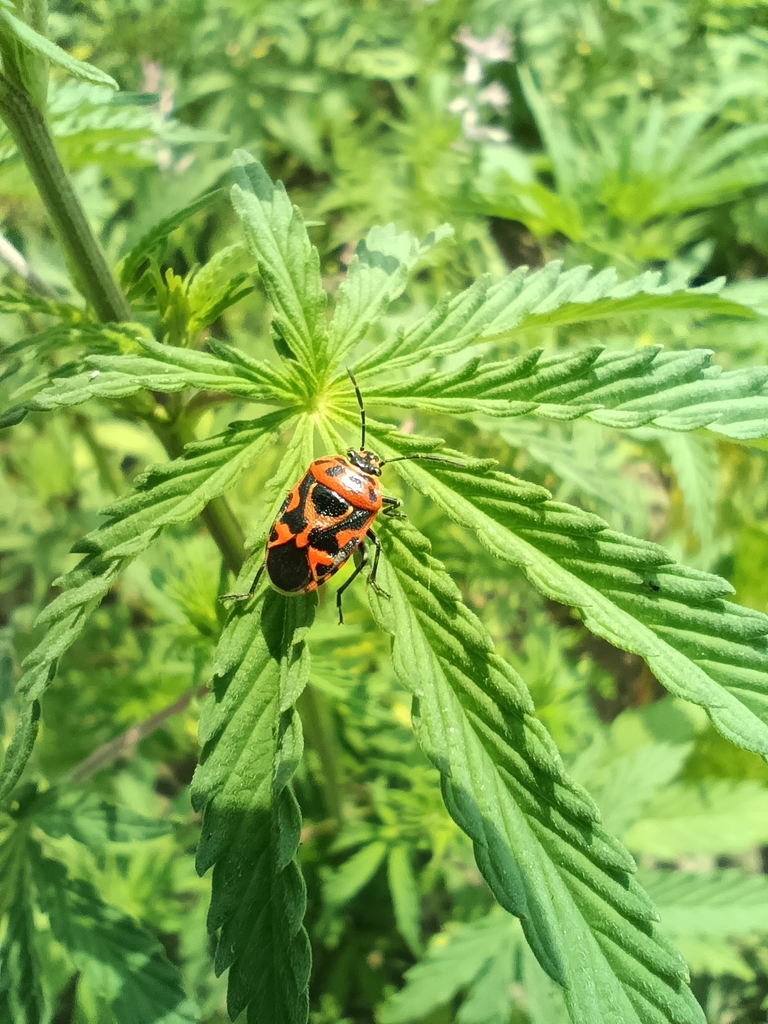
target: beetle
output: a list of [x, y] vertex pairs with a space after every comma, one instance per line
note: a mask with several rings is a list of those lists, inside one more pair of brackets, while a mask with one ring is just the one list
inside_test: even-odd
[[362, 394], [353, 373], [347, 368], [359, 405], [361, 424], [361, 441], [359, 449], [350, 448], [345, 455], [331, 455], [314, 460], [298, 483], [289, 491], [272, 526], [266, 543], [265, 558], [246, 594], [223, 594], [221, 600], [246, 600], [254, 593], [265, 570], [272, 588], [286, 595], [309, 593], [323, 585], [354, 555], [356, 563], [355, 570], [337, 592], [336, 599], [340, 625], [343, 621], [342, 599], [344, 593], [369, 561], [365, 541], [369, 539], [376, 549], [368, 582], [380, 596], [391, 597], [376, 582], [381, 546], [371, 526], [379, 513], [391, 518], [407, 518], [399, 511], [401, 500], [382, 494], [380, 479], [382, 467], [396, 461], [422, 459], [462, 465], [444, 457], [421, 453], [385, 460], [365, 447], [366, 417]]

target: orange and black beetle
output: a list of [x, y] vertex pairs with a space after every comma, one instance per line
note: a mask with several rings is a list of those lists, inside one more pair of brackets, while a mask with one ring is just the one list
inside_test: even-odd
[[245, 599], [253, 595], [264, 569], [274, 589], [286, 594], [307, 593], [317, 589], [339, 570], [359, 550], [355, 571], [337, 592], [338, 622], [343, 623], [342, 594], [367, 564], [366, 537], [373, 541], [375, 552], [369, 582], [380, 595], [390, 597], [377, 585], [376, 578], [381, 549], [379, 540], [371, 528], [373, 521], [380, 512], [389, 517], [405, 518], [398, 510], [401, 503], [399, 499], [383, 495], [379, 478], [382, 467], [390, 462], [414, 459], [453, 462], [441, 457], [421, 453], [383, 461], [379, 456], [365, 448], [365, 411], [360, 390], [352, 373], [348, 370], [360, 408], [362, 433], [360, 449], [349, 449], [346, 456], [332, 455], [313, 461], [302, 478], [289, 492], [273, 524], [266, 544], [265, 561], [259, 570], [248, 593], [223, 595], [222, 599]]

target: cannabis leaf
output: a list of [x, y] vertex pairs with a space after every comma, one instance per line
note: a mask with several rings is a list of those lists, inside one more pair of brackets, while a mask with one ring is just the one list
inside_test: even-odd
[[246, 242], [257, 263], [262, 282], [275, 311], [275, 328], [288, 350], [308, 370], [313, 371], [317, 361], [318, 345], [326, 333], [324, 318], [326, 299], [319, 273], [319, 258], [316, 250], [310, 244], [300, 212], [289, 200], [282, 183], [273, 184], [260, 163], [243, 150], [237, 150], [233, 155], [233, 174], [237, 182], [232, 187], [232, 201], [236, 212], [242, 221]]
[[752, 367], [726, 372], [710, 364], [711, 351], [664, 352], [660, 347], [606, 352], [595, 346], [578, 351], [543, 355], [543, 349], [532, 350], [514, 359], [482, 365], [479, 357], [448, 373], [426, 373], [411, 381], [368, 388], [368, 403], [420, 409], [456, 415], [511, 417], [527, 414], [562, 421], [585, 417], [604, 425], [628, 429], [651, 424], [672, 431], [689, 431], [703, 427], [738, 440], [768, 435], [768, 367]]
[[272, 444], [290, 417], [287, 412], [276, 412], [258, 420], [239, 422], [213, 438], [188, 446], [182, 458], [151, 468], [137, 480], [134, 492], [103, 510], [107, 521], [80, 541], [74, 549], [87, 554], [78, 567], [55, 582], [63, 592], [42, 610], [35, 625], [46, 628], [45, 634], [23, 663], [24, 672], [15, 689], [22, 701], [16, 732], [6, 752], [0, 775], [0, 797], [6, 796], [18, 781], [32, 750], [39, 716], [39, 699], [52, 681], [58, 660], [78, 638], [90, 616], [129, 562], [148, 547], [164, 527], [189, 521], [201, 513], [207, 504], [228, 489], [252, 462]]
[[54, 376], [51, 381], [26, 403], [28, 408], [41, 411], [78, 404], [94, 398], [105, 400], [128, 397], [142, 390], [170, 393], [192, 388], [245, 398], [254, 401], [279, 401], [283, 403], [295, 401], [295, 393], [285, 375], [265, 361], [251, 359], [246, 354], [214, 341], [210, 343], [215, 355], [163, 345], [146, 338], [139, 338], [140, 354], [89, 356], [86, 361], [92, 369], [74, 376]]
[[94, 886], [81, 879], [69, 878], [64, 864], [43, 855], [38, 844], [29, 843], [33, 879], [40, 908], [47, 916], [53, 937], [62, 946], [81, 975], [80, 985], [85, 983], [108, 1004], [118, 1024], [192, 1024], [198, 1019], [195, 1009], [184, 993], [177, 970], [170, 964], [159, 942], [118, 909], [103, 902]]
[[309, 659], [304, 637], [313, 617], [314, 597], [284, 597], [266, 589], [245, 612], [233, 613], [217, 648], [213, 692], [201, 718], [200, 734], [203, 750], [192, 786], [193, 806], [205, 810], [196, 866], [201, 873], [214, 866], [212, 901], [208, 921], [210, 930], [219, 932], [215, 965], [218, 974], [229, 967], [228, 1010], [233, 1020], [247, 1007], [249, 1022], [267, 1018], [277, 1024], [302, 1024], [308, 1016], [309, 941], [302, 925], [306, 900], [304, 883], [295, 860], [300, 830], [300, 812], [289, 783], [302, 754], [302, 727], [293, 706], [308, 679]]
[[[379, 1013], [380, 1024], [403, 1024], [421, 1020], [448, 1003], [462, 990], [469, 990], [469, 1000], [477, 992], [479, 997], [491, 987], [494, 996], [501, 994], [501, 1021], [507, 1021], [509, 1014], [509, 988], [512, 981], [513, 954], [519, 942], [519, 926], [507, 916], [497, 910], [470, 924], [456, 925], [434, 937], [424, 958], [406, 972], [406, 985], [387, 1000]], [[465, 1024], [488, 1020], [491, 1014], [473, 1013], [464, 1002], [458, 1020]], [[506, 984], [495, 985], [488, 971], [501, 973]]]
[[717, 292], [724, 282], [716, 281], [700, 288], [658, 284], [659, 275], [651, 271], [627, 282], [617, 283], [617, 272], [611, 268], [590, 277], [591, 267], [585, 266], [563, 272], [561, 261], [555, 261], [532, 273], [522, 266], [501, 279], [483, 278], [452, 299], [444, 299], [414, 324], [397, 332], [364, 355], [356, 364], [361, 378], [375, 369], [401, 369], [416, 365], [426, 359], [463, 351], [474, 343], [507, 340], [534, 329], [600, 320], [636, 313], [665, 312], [688, 310], [751, 319], [758, 316], [750, 306], [719, 296]]
[[335, 365], [365, 336], [369, 327], [379, 319], [389, 306], [404, 290], [410, 273], [421, 256], [433, 245], [454, 233], [447, 224], [429, 234], [421, 245], [409, 232], [397, 233], [393, 224], [383, 227], [374, 227], [358, 245], [345, 277], [338, 291], [328, 342], [328, 354], [330, 362]]
[[615, 1017], [628, 1021], [703, 1021], [701, 1012], [687, 987], [685, 966], [655, 930], [653, 906], [632, 878], [633, 862], [624, 849], [600, 827], [596, 810], [584, 791], [567, 777], [555, 747], [532, 713], [532, 704], [522, 681], [493, 651], [489, 636], [461, 602], [455, 585], [429, 551], [429, 545], [411, 526], [387, 523], [380, 532], [387, 558], [381, 582], [391, 595], [390, 601], [370, 595], [374, 613], [381, 626], [393, 636], [393, 659], [398, 678], [414, 692], [413, 719], [418, 739], [441, 774], [444, 800], [451, 815], [474, 842], [476, 861], [500, 905], [520, 918], [527, 940], [547, 972], [562, 985], [572, 1019], [596, 1024]]
[[[609, 530], [597, 516], [551, 500], [547, 491], [499, 472], [480, 474], [433, 464], [400, 463], [397, 468], [406, 480], [431, 498], [453, 520], [474, 531], [490, 553], [521, 568], [532, 584], [549, 598], [577, 608], [588, 628], [619, 648], [641, 655], [659, 680], [674, 693], [705, 707], [718, 729], [734, 743], [768, 756], [765, 671], [768, 666], [768, 617], [723, 600], [733, 589], [722, 579], [675, 563], [662, 547]], [[371, 433], [383, 453], [393, 452], [393, 437], [372, 426]]]
[[24, 21], [14, 16], [4, 3], [0, 8], [0, 35], [6, 48], [14, 42], [24, 50], [28, 50], [61, 68], [72, 76], [94, 84], [105, 86], [115, 90], [119, 88], [117, 82], [110, 76], [96, 67], [83, 61], [78, 60], [35, 30]]

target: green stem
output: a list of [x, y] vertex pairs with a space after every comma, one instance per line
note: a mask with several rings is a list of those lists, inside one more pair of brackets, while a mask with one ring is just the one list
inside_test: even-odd
[[237, 576], [244, 563], [246, 554], [244, 535], [241, 527], [226, 499], [222, 497], [216, 497], [211, 500], [201, 513], [201, 517], [221, 553], [228, 568]]
[[[0, 74], [0, 116], [13, 136], [53, 224], [78, 287], [102, 322], [129, 321], [132, 317], [130, 306], [115, 279], [58, 155], [44, 117], [27, 92]], [[203, 510], [202, 517], [229, 568], [237, 574], [246, 558], [242, 529], [224, 498], [216, 498]], [[180, 455], [187, 437], [171, 427], [163, 430], [155, 429], [172, 459]]]
[[310, 684], [302, 692], [297, 704], [308, 743], [318, 753], [324, 778], [326, 803], [328, 812], [337, 823], [341, 821], [342, 807], [342, 795], [338, 775], [338, 766], [334, 738], [335, 729], [331, 712], [327, 702], [321, 693]]
[[45, 119], [28, 94], [0, 75], [0, 116], [13, 136], [51, 220], [79, 289], [93, 308], [98, 318], [104, 322], [131, 320], [131, 310], [111, 272], [103, 252], [91, 229], [82, 206], [60, 161]]

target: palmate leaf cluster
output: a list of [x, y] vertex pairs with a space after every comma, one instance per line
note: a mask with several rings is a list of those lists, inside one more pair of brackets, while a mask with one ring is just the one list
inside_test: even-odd
[[[357, 429], [357, 415], [343, 365], [354, 363], [370, 407], [369, 442], [383, 457], [441, 450], [441, 440], [401, 432], [379, 416], [394, 408], [464, 418], [490, 435], [498, 422], [522, 416], [591, 421], [625, 429], [704, 430], [742, 442], [766, 437], [765, 368], [718, 372], [706, 351], [666, 352], [655, 349], [504, 355], [514, 334], [556, 324], [592, 322], [639, 312], [689, 311], [751, 321], [754, 311], [704, 288], [662, 286], [652, 274], [620, 285], [613, 274], [550, 267], [482, 281], [393, 329], [378, 322], [419, 261], [448, 234], [442, 229], [420, 243], [390, 228], [372, 230], [358, 248], [328, 320], [318, 258], [298, 210], [253, 157], [241, 150], [235, 154], [232, 202], [270, 307], [277, 361], [258, 360], [220, 341], [204, 352], [188, 347], [211, 295], [148, 264], [129, 260], [137, 293], [158, 297], [162, 342], [129, 325], [103, 333], [104, 353], [85, 355], [11, 396], [14, 417], [87, 402], [205, 394], [276, 408], [229, 424], [140, 476], [74, 547], [83, 556], [39, 618], [42, 637], [23, 662], [16, 732], [6, 751], [1, 792], [11, 797], [29, 758], [43, 696], [60, 662], [121, 574], [163, 534], [193, 520], [261, 462], [290, 430], [287, 452], [274, 470], [250, 531], [255, 548], [239, 579], [246, 587], [261, 558], [261, 543], [284, 494], [313, 457], [316, 432], [325, 451], [343, 450]], [[461, 1020], [503, 1020], [516, 949], [530, 948], [525, 969], [544, 999], [576, 1021], [700, 1021], [703, 1015], [689, 988], [686, 964], [666, 938], [652, 901], [635, 878], [635, 861], [610, 829], [625, 835], [631, 849], [670, 855], [653, 841], [654, 788], [648, 785], [636, 811], [611, 824], [610, 803], [579, 761], [570, 774], [535, 711], [523, 678], [501, 655], [422, 534], [410, 523], [381, 524], [383, 598], [369, 590], [373, 618], [391, 639], [393, 673], [412, 700], [411, 720], [452, 819], [471, 844], [478, 870], [506, 916], [494, 914], [436, 945], [403, 992], [385, 1007], [383, 1020], [414, 1020], [466, 989]], [[301, 763], [303, 690], [313, 677], [308, 630], [314, 616], [314, 596], [284, 597], [262, 587], [250, 602], [231, 611], [214, 653], [212, 692], [200, 719], [201, 758], [191, 786], [192, 806], [203, 813], [197, 869], [213, 871], [209, 926], [216, 937], [216, 972], [229, 969], [227, 1003], [231, 1017], [302, 1023], [308, 1013], [309, 942], [303, 925], [307, 891], [296, 859], [302, 822], [292, 783]], [[768, 754], [765, 692], [768, 618], [726, 600], [733, 589], [721, 578], [680, 565], [663, 547], [614, 531], [594, 513], [554, 500], [545, 488], [516, 478], [486, 459], [450, 452], [460, 465], [399, 463], [400, 478], [498, 561], [518, 567], [546, 598], [575, 609], [590, 631], [644, 660], [668, 691], [704, 709], [724, 737], [749, 751]], [[341, 909], [385, 864], [398, 929], [412, 951], [421, 947], [413, 835], [384, 829], [350, 839], [355, 854], [324, 883], [327, 907]], [[729, 885], [745, 905], [764, 896], [742, 876], [714, 876], [700, 892], [673, 893], [672, 938], [710, 926], [685, 919], [685, 906], [718, 901]], [[30, 945], [28, 910], [9, 911], [8, 956], [23, 994]], [[22, 868], [58, 942], [49, 896], [58, 870], [32, 853]], [[96, 916], [94, 893], [74, 884], [73, 915]], [[464, 963], [449, 986], [429, 1004], [420, 984], [433, 992], [455, 956]], [[655, 782], [672, 782], [683, 761], [671, 753]], [[721, 929], [724, 940], [754, 928], [754, 914]]]

